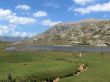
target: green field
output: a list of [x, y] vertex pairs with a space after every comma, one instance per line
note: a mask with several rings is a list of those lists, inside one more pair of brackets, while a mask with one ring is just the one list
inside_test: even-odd
[[[15, 81], [8, 81], [11, 82], [41, 82], [48, 79], [48, 80], [52, 80], [55, 78], [59, 77], [61, 78], [59, 82], [109, 82], [110, 80], [110, 53], [82, 53], [83, 56], [80, 59], [79, 54], [80, 53], [70, 52], [53, 52], [29, 51], [24, 51], [20, 52], [14, 51], [5, 51], [4, 52], [3, 47], [5, 47], [9, 44], [1, 42], [0, 45], [0, 78], [1, 82], [7, 82], [6, 80], [8, 79], [9, 75], [10, 72], [14, 80], [15, 79], [17, 80]], [[77, 69], [79, 65], [80, 64], [88, 64], [88, 70], [83, 72], [78, 76], [72, 76]], [[36, 80], [38, 81], [35, 81]]]

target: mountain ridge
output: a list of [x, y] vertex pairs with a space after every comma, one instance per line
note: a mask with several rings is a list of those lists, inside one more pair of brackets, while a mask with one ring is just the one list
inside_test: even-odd
[[78, 21], [80, 22], [66, 23], [61, 23], [56, 25], [44, 32], [40, 34], [28, 39], [24, 41], [20, 42], [20, 44], [31, 45], [72, 45], [70, 46], [75, 45], [84, 45], [101, 46], [109, 46], [110, 44], [110, 20], [104, 19], [99, 20], [97, 19], [85, 19], [87, 20]]

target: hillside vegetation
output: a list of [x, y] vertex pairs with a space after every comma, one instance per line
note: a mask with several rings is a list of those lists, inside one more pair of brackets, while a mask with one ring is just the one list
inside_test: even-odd
[[110, 20], [104, 20], [90, 19], [86, 19], [88, 20], [78, 21], [80, 22], [68, 23], [64, 23], [58, 24], [54, 26], [48, 30], [43, 33], [33, 37], [24, 41], [22, 41], [19, 43], [17, 44], [20, 44], [25, 45], [23, 44], [29, 45], [27, 44], [32, 45], [84, 45], [101, 46], [109, 46], [110, 44]]

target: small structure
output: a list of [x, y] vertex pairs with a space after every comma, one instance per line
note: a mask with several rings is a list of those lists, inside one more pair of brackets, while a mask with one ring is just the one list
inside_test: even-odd
[[79, 55], [80, 59], [82, 57], [82, 53], [80, 53]]

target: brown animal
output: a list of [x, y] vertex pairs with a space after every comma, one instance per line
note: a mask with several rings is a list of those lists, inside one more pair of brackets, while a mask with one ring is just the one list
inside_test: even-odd
[[82, 72], [88, 69], [87, 65], [83, 64], [80, 64], [79, 68], [77, 68], [81, 71], [79, 72]]
[[48, 81], [44, 81], [42, 82], [46, 82]]
[[80, 64], [79, 68], [77, 68], [81, 71], [79, 72], [83, 72], [84, 68], [83, 69], [84, 65], [85, 64]]
[[59, 82], [60, 78], [55, 78], [57, 79], [53, 80], [53, 82]]

